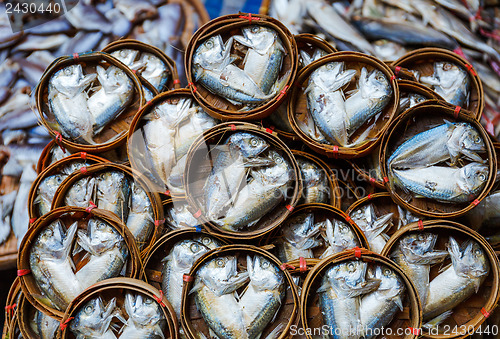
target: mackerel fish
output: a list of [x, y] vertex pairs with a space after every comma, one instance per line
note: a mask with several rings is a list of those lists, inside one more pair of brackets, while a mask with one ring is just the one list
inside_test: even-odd
[[37, 333], [40, 339], [51, 339], [56, 338], [57, 331], [59, 330], [60, 323], [56, 319], [49, 316], [37, 310], [35, 311], [35, 320], [37, 329]]
[[342, 221], [333, 218], [333, 222], [329, 219], [325, 219], [324, 226], [326, 235], [325, 239], [327, 248], [319, 258], [322, 259], [345, 250], [354, 248], [355, 247], [361, 247], [360, 243], [357, 236], [351, 227]]
[[163, 332], [166, 326], [166, 322], [165, 317], [158, 303], [149, 297], [138, 294], [127, 293], [125, 296], [125, 311], [129, 317], [125, 325], [122, 329], [119, 338], [126, 339], [133, 339], [137, 338], [150, 339], [165, 339]]
[[155, 227], [153, 210], [151, 202], [145, 190], [140, 185], [133, 181], [131, 184], [129, 206], [128, 215], [125, 223], [134, 237], [140, 251], [143, 249], [150, 239]]
[[64, 196], [65, 205], [70, 206], [75, 206], [84, 208], [88, 207], [91, 201], [95, 201], [94, 197], [96, 192], [96, 178], [90, 177], [83, 177], [75, 182], [67, 191], [65, 198]]
[[381, 253], [389, 237], [384, 232], [393, 225], [393, 213], [389, 213], [382, 215], [379, 217], [376, 216], [374, 208], [372, 204], [368, 204], [358, 209], [354, 210], [350, 213], [350, 216], [354, 222], [358, 225], [365, 235], [369, 244], [371, 250], [376, 253]]
[[300, 257], [309, 258], [314, 258], [312, 249], [321, 245], [321, 241], [317, 237], [320, 231], [321, 223], [314, 223], [314, 213], [302, 213], [298, 215], [286, 220], [281, 229], [282, 237], [278, 247], [279, 257], [282, 262], [289, 262]]
[[434, 73], [430, 76], [421, 76], [419, 80], [422, 83], [430, 87], [446, 101], [453, 105], [463, 107], [467, 106], [468, 102], [470, 87], [470, 79], [467, 71], [452, 63], [439, 61], [434, 63]]
[[82, 307], [76, 314], [74, 319], [69, 323], [69, 330], [75, 335], [77, 339], [115, 339], [117, 338], [111, 327], [111, 320], [116, 316], [118, 311], [116, 307], [116, 299], [114, 298], [105, 306], [100, 296], [96, 298], [92, 299], [82, 306]]
[[299, 200], [298, 204], [321, 203], [328, 203], [331, 194], [326, 171], [315, 163], [303, 157], [296, 157], [296, 158], [301, 174], [303, 182], [303, 194]]
[[96, 205], [100, 208], [112, 212], [122, 220], [126, 222], [128, 214], [129, 199], [131, 194], [131, 185], [129, 180], [125, 174], [119, 171], [110, 170], [100, 173], [97, 179], [97, 198]]

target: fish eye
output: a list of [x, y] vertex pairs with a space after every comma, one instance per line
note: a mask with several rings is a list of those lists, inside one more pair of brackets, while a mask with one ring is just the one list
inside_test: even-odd
[[152, 304], [153, 302], [154, 301], [150, 298], [144, 298], [144, 303], [147, 304]]
[[391, 271], [390, 270], [386, 268], [383, 273], [385, 276], [390, 276], [391, 275]]
[[211, 243], [212, 241], [211, 239], [207, 237], [203, 237], [202, 239], [202, 243], [206, 245]]
[[270, 264], [268, 261], [264, 261], [261, 263], [261, 267], [263, 268], [267, 268], [271, 265]]
[[120, 56], [125, 57], [127, 56], [127, 52], [124, 50], [120, 50], [119, 52]]
[[71, 75], [73, 72], [71, 68], [66, 68], [65, 67], [64, 72], [66, 75]]
[[84, 310], [86, 312], [84, 313], [91, 314], [93, 312], [94, 308], [92, 305], [87, 305]]
[[422, 241], [425, 240], [425, 236], [423, 234], [419, 234], [417, 238], [417, 239]]
[[482, 140], [481, 139], [477, 134], [474, 138], [474, 142], [477, 143], [478, 143]]
[[477, 255], [483, 254], [481, 253], [483, 252], [479, 249], [477, 249], [473, 252]]
[[211, 48], [213, 47], [213, 43], [212, 40], [208, 40], [206, 43], [206, 47]]
[[453, 68], [453, 64], [449, 63], [444, 63], [442, 67], [443, 70], [447, 71], [452, 69]]
[[378, 81], [382, 81], [385, 80], [385, 76], [381, 74], [378, 74], [376, 77], [376, 78]]
[[190, 246], [192, 252], [197, 252], [199, 250], [199, 246], [196, 244], [192, 244], [191, 247]]
[[251, 31], [252, 33], [256, 33], [258, 32], [260, 28], [257, 26], [253, 26], [252, 28], [251, 26]]
[[257, 139], [255, 138], [251, 138], [250, 141], [251, 146], [255, 146], [254, 147], [258, 145], [259, 143]]
[[349, 271], [350, 272], [354, 272], [355, 268], [355, 267], [354, 263], [349, 263], [347, 266], [347, 267]]
[[218, 267], [224, 267], [225, 265], [225, 260], [223, 259], [217, 259], [216, 264]]
[[481, 181], [485, 181], [486, 180], [486, 176], [482, 173], [480, 174], [479, 175], [479, 180]]
[[327, 69], [330, 70], [334, 69], [334, 67], [333, 63], [328, 63], [326, 66]]

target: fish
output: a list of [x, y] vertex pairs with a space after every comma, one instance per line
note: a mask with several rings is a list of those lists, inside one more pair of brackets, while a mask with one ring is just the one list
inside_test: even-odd
[[392, 252], [390, 256], [414, 284], [419, 298], [422, 305], [425, 305], [429, 297], [429, 278], [430, 266], [442, 262], [448, 255], [448, 251], [433, 250], [437, 239], [437, 235], [426, 232], [408, 234], [400, 239], [397, 249]]
[[94, 136], [100, 133], [104, 127], [125, 111], [133, 99], [135, 91], [133, 82], [123, 70], [114, 66], [110, 66], [106, 69], [100, 66], [96, 66], [97, 78], [101, 88], [91, 95], [87, 102], [89, 110], [93, 118], [94, 123], [92, 127]]
[[304, 18], [306, 15], [306, 9], [305, 5], [302, 1], [298, 0], [275, 0], [271, 2], [269, 10], [269, 15], [277, 19], [282, 23], [289, 29], [292, 34], [299, 34], [302, 28]]
[[87, 301], [77, 312], [74, 319], [69, 324], [69, 330], [75, 335], [77, 339], [96, 339], [100, 338], [105, 339], [115, 339], [117, 338], [112, 329], [111, 323], [113, 319], [119, 312], [116, 305], [116, 299], [114, 298], [110, 300], [106, 306], [104, 306], [104, 302], [100, 296]]
[[30, 250], [29, 257], [30, 269], [36, 282], [43, 294], [48, 299], [45, 303], [63, 312], [69, 304], [83, 289], [83, 288], [73, 271], [74, 264], [70, 256], [70, 252], [75, 234], [77, 230], [77, 222], [73, 223], [66, 231], [61, 221], [58, 219], [53, 222], [42, 230], [35, 240]]
[[89, 206], [91, 201], [95, 201], [94, 197], [97, 183], [96, 178], [90, 177], [84, 177], [74, 182], [72, 186], [67, 190], [64, 200], [66, 206], [73, 206], [85, 208]]
[[192, 213], [189, 209], [189, 205], [185, 202], [174, 201], [166, 211], [167, 225], [172, 229], [176, 229], [186, 227], [195, 227], [199, 226], [200, 222], [194, 217]]
[[420, 217], [419, 217], [415, 215], [411, 212], [398, 206], [398, 212], [399, 218], [397, 228], [398, 229], [409, 224], [413, 222], [418, 222], [416, 221], [421, 220]]
[[256, 165], [269, 163], [269, 160], [260, 159], [258, 156], [268, 148], [269, 144], [262, 138], [256, 135], [246, 132], [236, 132], [226, 139], [223, 145], [216, 148], [220, 151], [213, 163], [211, 172], [207, 178], [203, 188], [204, 208], [208, 218], [215, 220], [219, 218], [225, 206], [237, 196], [239, 188], [246, 178], [247, 167]]
[[316, 47], [311, 55], [307, 52], [304, 50], [299, 50], [300, 59], [300, 63], [302, 68], [309, 65], [311, 63], [315, 61], [328, 54], [325, 50]]
[[482, 200], [480, 204], [465, 214], [465, 218], [469, 221], [468, 226], [475, 230], [481, 229], [481, 227], [485, 227], [498, 228], [500, 227], [500, 205], [500, 191], [494, 191], [491, 193]]
[[49, 316], [37, 310], [35, 315], [38, 335], [40, 339], [52, 339], [56, 337], [56, 334], [59, 329], [60, 323], [56, 319]]
[[388, 239], [388, 235], [384, 232], [393, 225], [393, 213], [389, 213], [382, 215], [379, 217], [376, 216], [374, 208], [372, 204], [368, 204], [358, 209], [354, 210], [350, 213], [350, 216], [357, 226], [362, 230], [366, 237], [371, 250], [377, 253], [381, 253]]
[[15, 190], [11, 192], [0, 196], [0, 244], [4, 243], [7, 240], [11, 233], [11, 214], [14, 206], [18, 191]]
[[57, 48], [71, 38], [64, 34], [52, 34], [48, 36], [40, 35], [27, 35], [24, 40], [24, 41], [14, 47], [13, 51], [21, 52], [41, 50], [49, 50]]
[[264, 330], [276, 316], [280, 309], [285, 296], [285, 278], [283, 273], [278, 266], [274, 264], [269, 260], [260, 255], [255, 255], [252, 257], [247, 255], [247, 270], [250, 278], [250, 282], [239, 301], [241, 308], [248, 338], [259, 338]]
[[386, 40], [378, 40], [373, 43], [374, 52], [376, 57], [381, 60], [390, 61], [395, 61], [405, 55], [408, 51], [404, 46], [392, 41]]
[[326, 171], [315, 163], [303, 157], [296, 157], [297, 163], [298, 163], [302, 178], [303, 189], [303, 193], [299, 200], [298, 204], [321, 203], [328, 203], [331, 194]]
[[125, 308], [126, 312], [129, 317], [120, 335], [120, 338], [130, 338], [128, 339], [141, 338], [148, 339], [165, 338], [163, 333], [166, 327], [166, 320], [162, 310], [157, 302], [147, 296], [139, 294], [125, 293]]
[[415, 106], [416, 105], [427, 100], [428, 99], [424, 96], [416, 93], [401, 93], [400, 95], [400, 99], [398, 109], [398, 115], [402, 113], [408, 109]]
[[220, 338], [249, 339], [247, 333], [242, 309], [235, 297], [235, 291], [249, 280], [249, 275], [247, 271], [237, 272], [237, 260], [235, 256], [227, 256], [220, 256], [209, 261], [201, 266], [196, 275], [193, 287], [190, 292], [194, 297], [195, 304], [210, 329]]
[[96, 205], [100, 208], [112, 212], [120, 218], [121, 220], [126, 221], [129, 213], [129, 201], [131, 194], [131, 184], [129, 179], [123, 172], [112, 170], [108, 170], [99, 174], [96, 181], [97, 188], [96, 193], [97, 198]]
[[251, 25], [241, 29], [243, 36], [239, 35], [233, 36], [234, 40], [247, 47], [248, 47], [245, 57], [243, 71], [248, 74], [265, 94], [269, 94], [279, 75], [282, 64], [283, 56], [286, 52], [280, 39], [276, 31], [266, 26], [255, 25]]
[[111, 24], [102, 13], [98, 11], [95, 7], [84, 2], [78, 2], [71, 10], [65, 13], [64, 17], [70, 22], [72, 26], [79, 30], [88, 31], [100, 31], [105, 34], [109, 34], [112, 30], [112, 26]]
[[324, 223], [325, 227], [326, 235], [325, 240], [327, 245], [325, 251], [321, 254], [320, 259], [322, 259], [345, 250], [357, 247], [362, 247], [357, 236], [354, 232], [352, 228], [345, 223], [337, 219], [333, 219], [333, 224], [330, 219], [326, 219]]
[[143, 63], [145, 67], [140, 74], [152, 85], [160, 92], [168, 90], [167, 83], [171, 77], [170, 71], [161, 59], [154, 55], [150, 53], [142, 53], [139, 61]]
[[289, 133], [294, 133], [293, 129], [290, 124], [288, 117], [286, 103], [279, 105], [278, 107], [267, 119], [270, 124], [272, 124], [280, 130]]
[[38, 187], [35, 200], [34, 201], [38, 208], [39, 217], [47, 213], [51, 210], [52, 201], [57, 190], [63, 181], [67, 176], [63, 174], [55, 174], [47, 177], [41, 181]]
[[77, 234], [77, 244], [88, 253], [90, 258], [86, 264], [77, 271], [75, 275], [82, 287], [86, 288], [100, 281], [110, 278], [119, 276], [129, 256], [129, 251], [122, 236], [111, 226], [106, 222], [102, 220], [94, 218], [90, 218], [88, 222], [87, 230], [79, 230]]
[[403, 300], [405, 296], [405, 286], [401, 278], [396, 272], [388, 267], [377, 265], [373, 273], [373, 278], [381, 282], [377, 290], [363, 296], [361, 300], [361, 304], [359, 309], [361, 325], [364, 331], [364, 338], [370, 339], [377, 336], [377, 330], [386, 327], [392, 320], [398, 310], [403, 311]]
[[467, 71], [458, 65], [448, 62], [439, 61], [434, 63], [434, 73], [430, 76], [422, 76], [419, 78], [419, 82], [430, 87], [445, 100], [455, 106], [465, 107], [468, 105], [468, 101], [470, 89], [470, 78]]
[[20, 184], [12, 212], [11, 223], [12, 229], [17, 239], [17, 247], [19, 248], [22, 240], [28, 229], [30, 222], [29, 224], [28, 202], [30, 189], [33, 182], [36, 179], [37, 175], [32, 165], [27, 165], [23, 170], [20, 180]]
[[83, 53], [94, 50], [98, 47], [99, 43], [103, 38], [103, 32], [90, 32], [80, 31], [72, 38], [67, 40], [59, 47], [57, 51], [54, 55], [58, 57], [59, 56], [71, 55], [74, 53]]
[[316, 292], [319, 296], [319, 306], [322, 313], [325, 325], [329, 326], [329, 338], [357, 338], [361, 336], [362, 332], [360, 317], [360, 304], [361, 296], [377, 289], [380, 284], [380, 280], [372, 279], [366, 277], [366, 273], [368, 266], [366, 262], [360, 261], [346, 261], [330, 266], [326, 271], [321, 280], [321, 285]]
[[451, 236], [447, 245], [447, 250], [450, 256], [452, 263], [449, 267], [444, 270], [430, 282], [428, 297], [423, 309], [423, 314], [424, 320], [431, 319], [455, 307], [475, 293], [477, 293], [481, 285], [489, 274], [490, 268], [489, 262], [481, 245], [473, 240], [464, 241], [461, 245]]
[[267, 151], [269, 157], [274, 163], [274, 165], [257, 169], [251, 169], [251, 180], [238, 192], [236, 198], [227, 211], [222, 219], [214, 220], [216, 224], [225, 229], [234, 232], [246, 228], [250, 228], [256, 225], [262, 217], [272, 210], [281, 202], [285, 199], [287, 190], [291, 184], [292, 178], [291, 165], [282, 155], [272, 149]]
[[81, 140], [89, 144], [94, 144], [92, 137], [95, 120], [89, 109], [87, 102], [89, 98], [86, 91], [98, 76], [95, 74], [88, 74], [84, 75], [81, 63], [65, 67], [55, 72], [49, 81], [48, 92], [48, 99], [51, 110], [57, 123], [56, 127], [64, 137], [77, 141]]
[[195, 261], [211, 249], [198, 241], [186, 239], [178, 242], [172, 246], [172, 248], [166, 257], [162, 259], [163, 266], [162, 271], [162, 279], [161, 286], [164, 294], [172, 306], [179, 322], [181, 318], [182, 292], [184, 284], [183, 275], [189, 273]]
[[416, 195], [446, 203], [461, 203], [471, 201], [478, 195], [485, 185], [488, 178], [489, 171], [487, 166], [479, 163], [473, 162], [461, 168], [452, 168], [448, 167], [432, 166], [424, 168], [402, 170], [392, 169], [394, 184], [407, 191], [412, 192]]
[[465, 122], [453, 123], [445, 121], [446, 123], [417, 134], [404, 142], [392, 153], [387, 162], [389, 168], [407, 169], [431, 166], [443, 162], [449, 161], [451, 166], [455, 165], [461, 156], [473, 161], [480, 162], [484, 160], [476, 153], [482, 153], [486, 152], [486, 147], [484, 141], [477, 130], [471, 125]]
[[301, 257], [308, 258], [312, 258], [314, 257], [312, 249], [321, 245], [321, 241], [317, 237], [320, 231], [321, 223], [314, 223], [314, 213], [302, 213], [285, 221], [281, 229], [282, 238], [279, 242], [280, 245], [278, 249], [279, 257], [282, 262], [289, 262]]
[[129, 200], [128, 206], [129, 206], [126, 222], [127, 227], [131, 232], [134, 237], [139, 250], [141, 250], [146, 247], [148, 240], [151, 240], [151, 236], [154, 230], [155, 225], [154, 220], [154, 215], [151, 201], [144, 188], [140, 185], [133, 181], [131, 184]]
[[113, 5], [124, 14], [127, 19], [131, 22], [143, 21], [143, 20], [155, 17], [157, 14], [157, 10], [151, 1], [141, 0], [142, 1], [126, 0], [115, 1], [117, 0], [113, 1]]

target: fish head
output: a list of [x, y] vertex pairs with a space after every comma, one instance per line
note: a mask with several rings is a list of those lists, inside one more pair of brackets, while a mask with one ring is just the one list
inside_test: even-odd
[[458, 243], [453, 237], [450, 237], [447, 247], [449, 253], [452, 261], [453, 267], [457, 275], [472, 279], [476, 279], [484, 276], [489, 273], [489, 262], [481, 245], [477, 242], [473, 240], [464, 241], [461, 246]]
[[477, 130], [474, 127], [467, 123], [463, 123], [463, 127], [460, 134], [459, 146], [467, 150], [479, 152], [486, 152], [486, 147], [484, 141]]
[[137, 294], [129, 299], [133, 300], [133, 313], [129, 313], [129, 310], [127, 310], [128, 315], [132, 318], [134, 323], [143, 326], [155, 326], [158, 322], [164, 318], [162, 311], [159, 305], [156, 301], [151, 298], [141, 294]]
[[176, 267], [190, 269], [193, 265], [195, 261], [210, 250], [208, 247], [195, 240], [182, 240], [181, 242], [177, 243], [174, 247], [172, 251], [172, 257]]
[[205, 246], [209, 249], [212, 250], [219, 247], [223, 246], [223, 243], [217, 239], [214, 238], [208, 235], [198, 235], [194, 237], [194, 240], [197, 241]]
[[259, 255], [255, 255], [252, 260], [251, 256], [247, 256], [247, 268], [251, 282], [251, 284], [261, 290], [273, 290], [277, 288], [283, 284], [284, 280], [283, 274], [277, 266], [267, 259]]
[[122, 236], [110, 225], [106, 222], [100, 219], [91, 218], [88, 223], [88, 233], [90, 238], [90, 242], [94, 249], [98, 252], [103, 252], [108, 250], [123, 241]]
[[435, 63], [434, 68], [434, 76], [439, 79], [439, 86], [446, 89], [449, 89], [456, 84], [460, 84], [462, 81], [466, 81], [468, 78], [466, 71], [457, 65], [449, 62], [440, 61]]
[[323, 181], [323, 170], [316, 165], [312, 162], [302, 158], [298, 158], [297, 160], [303, 179], [307, 185], [317, 185]]
[[205, 69], [209, 69], [214, 67], [214, 65], [221, 64], [223, 63], [225, 56], [225, 48], [224, 43], [220, 35], [216, 35], [209, 38], [200, 45], [197, 49], [194, 55], [193, 62], [196, 65], [198, 65]]
[[392, 89], [389, 81], [385, 74], [375, 68], [374, 70], [367, 75], [362, 73], [359, 83], [360, 89], [362, 93], [364, 98], [380, 99], [385, 98], [391, 95]]
[[56, 220], [42, 230], [38, 236], [36, 241], [38, 246], [35, 246], [45, 252], [58, 252], [62, 250], [64, 245], [65, 236], [65, 232], [63, 228], [62, 224], [60, 220]]
[[245, 27], [241, 30], [245, 40], [237, 39], [237, 41], [241, 43], [250, 48], [252, 48], [262, 53], [267, 51], [272, 45], [277, 38], [277, 33], [273, 30], [265, 26], [257, 25], [252, 25]]
[[350, 216], [356, 224], [357, 225], [363, 230], [367, 229], [375, 222], [376, 218], [375, 211], [372, 204], [368, 204], [366, 205], [361, 207], [351, 212]]
[[413, 233], [406, 236], [401, 239], [399, 244], [400, 248], [407, 259], [411, 261], [417, 260], [418, 257], [425, 255], [425, 254], [434, 250], [434, 247], [437, 240], [437, 235], [432, 233], [424, 232], [417, 233]]
[[103, 326], [103, 315], [105, 308], [101, 296], [96, 298], [92, 299], [83, 305], [81, 309], [77, 313], [74, 320], [70, 324], [70, 330], [82, 333], [86, 332], [95, 333], [99, 333], [104, 334], [101, 330]]
[[405, 291], [405, 286], [401, 278], [395, 271], [390, 268], [386, 266], [377, 265], [374, 271], [369, 269], [368, 276], [380, 281], [380, 284], [377, 291], [380, 298], [385, 299], [393, 299], [402, 311], [403, 307], [401, 298], [401, 294]]
[[226, 143], [229, 145], [230, 149], [234, 149], [239, 151], [244, 158], [248, 158], [255, 157], [260, 154], [269, 147], [269, 144], [262, 138], [256, 135], [250, 133], [244, 132], [237, 132], [230, 136]]
[[359, 245], [357, 238], [352, 228], [345, 223], [339, 220], [334, 219], [334, 241], [335, 245], [339, 246], [345, 249], [352, 248]]
[[319, 67], [311, 74], [310, 81], [326, 90], [331, 91], [336, 91], [349, 83], [356, 73], [356, 70], [344, 70], [344, 62], [329, 62]]
[[300, 243], [303, 239], [308, 238], [315, 233], [316, 233], [320, 230], [314, 228], [314, 217], [313, 213], [304, 213], [293, 217], [288, 221], [283, 229], [283, 236], [289, 241], [293, 243]]
[[39, 189], [40, 194], [45, 195], [47, 199], [52, 200], [55, 192], [62, 182], [66, 177], [66, 175], [59, 174], [55, 174], [55, 175], [50, 176], [42, 181], [40, 184]]
[[137, 57], [139, 53], [139, 51], [138, 50], [128, 49], [122, 49], [115, 51], [111, 54], [126, 65], [130, 66], [133, 64]]
[[469, 191], [471, 195], [471, 201], [477, 192], [485, 185], [489, 175], [489, 170], [487, 165], [485, 165], [473, 162], [465, 166], [461, 169], [461, 179], [458, 183], [464, 191]]
[[415, 93], [410, 93], [407, 98], [408, 98], [409, 102], [409, 106], [410, 108], [418, 104], [427, 100], [427, 98], [422, 95]]
[[132, 182], [131, 187], [131, 204], [130, 209], [133, 211], [145, 212], [150, 204], [150, 202], [146, 192], [140, 185], [134, 182]]
[[213, 259], [204, 265], [200, 270], [199, 274], [203, 275], [207, 274], [215, 283], [220, 282], [224, 282], [229, 280], [237, 274], [237, 260], [235, 256], [223, 256]]
[[380, 283], [380, 281], [373, 279], [366, 279], [367, 263], [359, 260], [350, 260], [338, 264], [332, 267], [327, 273], [327, 277], [331, 285], [340, 295], [350, 297], [355, 297], [368, 292], [378, 287]]

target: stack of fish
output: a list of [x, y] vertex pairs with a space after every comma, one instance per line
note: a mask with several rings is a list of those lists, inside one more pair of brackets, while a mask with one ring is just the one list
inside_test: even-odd
[[[218, 126], [220, 116], [209, 110], [194, 88], [168, 91], [172, 73], [151, 53], [126, 47], [105, 56], [123, 61], [123, 69], [103, 62], [94, 69], [76, 62], [59, 70], [49, 79], [44, 103], [54, 115], [50, 128], [61, 133], [42, 158], [45, 165], [66, 157], [70, 152], [59, 147], [62, 138], [90, 148], [101, 135], [112, 132], [108, 125], [132, 106], [138, 111], [125, 153], [131, 164], [114, 164], [93, 176], [93, 167], [76, 160], [44, 179], [30, 191], [31, 183], [37, 179], [34, 165], [49, 138], [38, 126], [29, 105], [31, 88], [38, 83], [46, 66], [57, 56], [101, 48], [118, 36], [130, 36], [155, 44], [177, 61], [181, 83], [187, 83], [184, 74], [190, 73], [211, 99], [225, 101], [240, 114], [268, 105], [272, 98], [291, 93], [283, 87], [294, 82], [285, 59], [290, 57], [282, 35], [253, 16], [229, 36], [223, 30], [206, 33], [187, 60], [193, 61], [188, 71], [182, 65], [182, 51], [198, 20], [188, 2], [136, 1], [82, 1], [65, 16], [46, 25], [44, 35], [28, 31], [7, 36], [1, 45], [0, 124], [5, 154], [3, 177], [19, 177], [19, 190], [6, 186], [0, 197], [0, 243], [9, 237], [11, 223], [30, 267], [19, 271], [22, 289], [28, 302], [38, 301], [48, 307], [31, 318], [30, 327], [41, 337], [54, 338], [63, 330], [78, 338], [164, 338], [171, 321], [179, 323], [182, 338], [283, 338], [296, 316], [289, 311], [297, 305], [296, 288], [286, 270], [298, 259], [301, 275], [319, 261], [325, 269], [312, 289], [302, 289], [300, 297], [314, 296], [314, 305], [301, 305], [336, 332], [347, 333], [352, 327], [363, 330], [353, 337], [373, 338], [379, 329], [406, 326], [404, 316], [424, 323], [427, 330], [475, 318], [474, 311], [458, 320], [448, 316], [461, 306], [495, 299], [497, 291], [476, 294], [487, 285], [497, 286], [499, 264], [486, 240], [468, 230], [470, 237], [456, 237], [430, 231], [404, 233], [412, 221], [421, 228], [424, 215], [415, 216], [400, 206], [382, 214], [370, 201], [346, 212], [351, 200], [333, 188], [340, 186], [359, 193], [353, 201], [385, 189], [342, 174], [356, 172], [343, 159], [320, 159], [299, 155], [309, 152], [301, 140], [270, 137], [260, 128], [260, 117], [247, 131], [238, 120]], [[497, 76], [483, 63], [482, 52], [495, 71], [499, 63], [493, 10], [448, 1], [412, 0], [408, 2], [378, 1], [342, 2], [272, 0], [270, 10], [296, 33], [306, 31], [318, 32], [341, 49], [355, 49], [388, 61], [400, 56], [400, 46], [438, 46], [454, 49], [461, 44], [479, 50], [457, 49], [472, 59], [482, 80], [491, 84], [484, 95], [498, 98]], [[489, 145], [478, 123], [441, 121], [408, 138], [392, 150], [383, 166], [389, 168], [386, 188], [452, 206], [473, 200], [491, 188], [494, 169]], [[376, 121], [392, 122], [384, 113], [396, 95], [396, 76], [387, 68], [384, 72], [372, 65], [383, 62], [372, 59], [371, 64], [346, 60], [327, 62], [314, 69], [303, 85], [305, 115], [295, 119], [300, 129], [317, 143], [334, 148], [353, 148], [374, 140], [372, 131], [383, 134]], [[472, 72], [450, 62], [434, 62], [431, 75], [413, 71], [414, 78], [437, 94], [437, 105], [467, 106], [473, 99]], [[137, 260], [136, 270], [172, 305], [172, 314], [166, 317], [164, 302], [132, 291], [117, 299], [100, 295], [88, 300], [59, 326], [63, 312], [89, 287], [113, 277], [123, 276]], [[498, 188], [463, 217], [461, 223], [488, 235], [492, 245], [498, 244]], [[67, 217], [55, 219], [34, 236], [32, 230], [46, 220], [55, 199], [67, 208], [83, 207], [90, 216], [68, 223]], [[134, 100], [133, 83], [125, 66], [142, 76], [161, 95], [150, 92], [146, 106]], [[368, 247], [387, 264], [337, 259], [361, 251], [358, 247]], [[329, 57], [325, 50], [300, 50], [301, 68]], [[285, 131], [293, 125], [279, 107], [268, 119]], [[398, 113], [428, 99], [410, 93], [399, 101]], [[190, 190], [188, 173], [201, 160], [204, 177]], [[274, 222], [274, 229], [265, 235], [241, 241], [245, 234]], [[455, 15], [471, 18], [471, 29], [492, 39], [487, 43], [476, 37]], [[303, 192], [295, 192], [293, 205], [287, 205], [295, 181], [299, 169]], [[112, 213], [116, 225], [96, 217], [95, 207]], [[26, 210], [30, 195], [39, 218], [31, 221]], [[238, 254], [223, 254], [226, 243], [238, 244]], [[151, 180], [151, 186], [133, 177], [133, 169]], [[283, 222], [275, 213], [281, 204], [287, 210]], [[207, 149], [202, 160], [193, 158], [196, 149]], [[163, 233], [163, 238], [148, 247], [151, 236]], [[450, 265], [439, 270], [433, 266], [449, 259]], [[407, 21], [389, 22], [388, 16], [404, 17]], [[67, 32], [73, 27], [78, 30], [70, 43]], [[490, 117], [492, 102], [487, 100], [486, 118]], [[140, 248], [145, 262], [140, 264], [136, 246]], [[162, 194], [164, 209], [154, 203]], [[115, 161], [106, 153], [98, 153], [104, 160]], [[202, 143], [217, 138], [215, 147]], [[379, 158], [377, 149], [365, 156]], [[16, 328], [6, 328], [11, 338]], [[32, 296], [33, 285], [41, 292]], [[96, 20], [81, 20], [86, 14]], [[315, 212], [324, 208], [332, 214]]]

